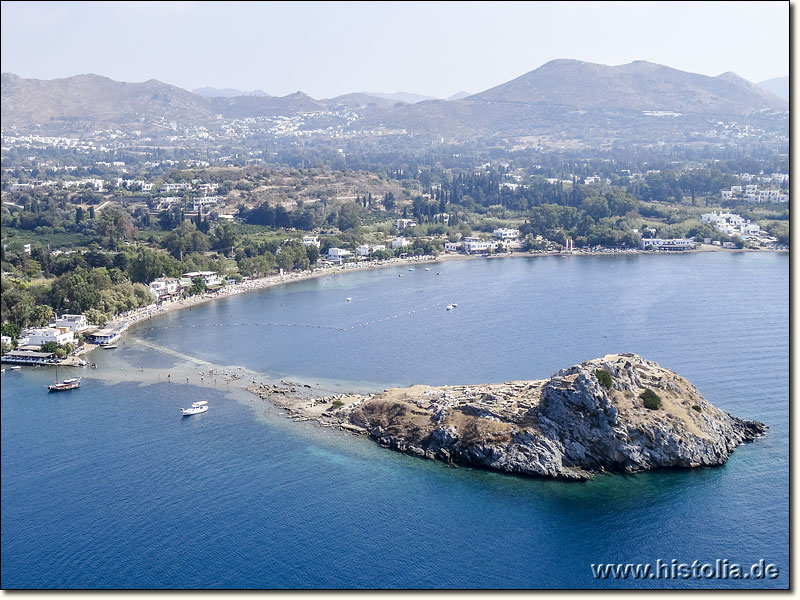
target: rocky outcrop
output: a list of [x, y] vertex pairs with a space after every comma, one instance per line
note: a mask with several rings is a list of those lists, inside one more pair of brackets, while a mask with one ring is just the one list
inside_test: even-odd
[[582, 480], [604, 471], [631, 473], [658, 468], [723, 465], [732, 451], [740, 444], [765, 434], [765, 424], [738, 419], [714, 407], [685, 379], [635, 354], [618, 354], [592, 360], [561, 370], [548, 380], [474, 386], [414, 387], [388, 390], [379, 395], [363, 397], [332, 412], [338, 419], [363, 429], [381, 445], [409, 454], [518, 474]]

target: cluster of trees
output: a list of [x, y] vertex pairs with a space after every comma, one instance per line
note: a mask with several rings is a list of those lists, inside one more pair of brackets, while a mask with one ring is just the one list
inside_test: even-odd
[[115, 283], [106, 267], [91, 268], [79, 267], [50, 280], [42, 280], [34, 282], [14, 282], [6, 277], [2, 277], [2, 297], [0, 301], [0, 315], [4, 323], [12, 323], [21, 328], [47, 325], [56, 313], [86, 314], [91, 322], [104, 324], [112, 315], [152, 303], [152, 297], [145, 285], [124, 280]]
[[[250, 209], [240, 205], [237, 215], [246, 224], [309, 231], [326, 226], [338, 228], [341, 232], [356, 229], [362, 225], [364, 216], [368, 211], [377, 209], [377, 204], [370, 194], [364, 197], [357, 197], [355, 202], [332, 203], [324, 197], [312, 207], [305, 207], [302, 202], [298, 202], [298, 208], [289, 211], [283, 204], [272, 204], [267, 200]], [[387, 193], [381, 201], [381, 205], [388, 210], [394, 209], [396, 202], [393, 193]]]

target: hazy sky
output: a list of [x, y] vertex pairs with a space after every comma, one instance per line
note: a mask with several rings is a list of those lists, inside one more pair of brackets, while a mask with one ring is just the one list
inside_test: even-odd
[[1, 69], [27, 78], [50, 79], [91, 72], [120, 81], [138, 82], [153, 78], [188, 89], [205, 86], [263, 90], [272, 95], [283, 95], [301, 90], [318, 99], [355, 91], [394, 92], [400, 90], [444, 98], [462, 90], [476, 93], [522, 75], [557, 57], [614, 65], [641, 59], [711, 76], [730, 70], [754, 82], [789, 74], [789, 2], [446, 2], [442, 3], [324, 2], [2, 2]]

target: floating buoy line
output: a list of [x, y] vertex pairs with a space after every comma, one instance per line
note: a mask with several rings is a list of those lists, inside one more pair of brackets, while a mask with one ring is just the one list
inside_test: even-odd
[[336, 327], [328, 325], [287, 323], [267, 322], [214, 323], [208, 324], [168, 325], [160, 327], [150, 327], [142, 331], [152, 331], [170, 329], [221, 328], [234, 327], [283, 327], [317, 329], [322, 329], [336, 331], [347, 331], [368, 326], [380, 324], [380, 323], [412, 315], [416, 313], [421, 312], [443, 306], [447, 306], [448, 310], [458, 305], [451, 303], [447, 304], [443, 301], [422, 308], [414, 309], [393, 315], [359, 323], [344, 327]]

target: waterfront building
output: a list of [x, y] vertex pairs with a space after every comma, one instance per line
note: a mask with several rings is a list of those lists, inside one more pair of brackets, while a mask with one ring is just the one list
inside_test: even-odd
[[73, 332], [67, 327], [45, 327], [30, 329], [24, 331], [28, 339], [26, 345], [39, 347], [48, 342], [54, 342], [61, 345], [69, 343], [75, 343], [75, 337]]
[[688, 239], [673, 239], [651, 238], [646, 238], [641, 240], [641, 248], [644, 249], [650, 247], [657, 250], [677, 251], [681, 251], [695, 248], [695, 241]]
[[55, 327], [65, 327], [70, 329], [74, 333], [78, 333], [87, 329], [89, 326], [87, 318], [82, 314], [63, 314], [58, 318], [56, 319], [52, 326]]
[[179, 279], [162, 277], [155, 280], [149, 284], [149, 291], [156, 301], [160, 302], [173, 299], [178, 297], [182, 289], [182, 287]]
[[214, 287], [223, 285], [223, 282], [221, 278], [216, 272], [210, 271], [200, 271], [196, 272], [183, 273], [182, 277], [184, 279], [189, 279], [191, 284], [191, 280], [197, 277], [201, 277], [204, 281], [207, 287]]
[[335, 263], [340, 264], [348, 257], [352, 256], [352, 252], [348, 250], [339, 248], [329, 248], [328, 253], [328, 260], [329, 260]]

